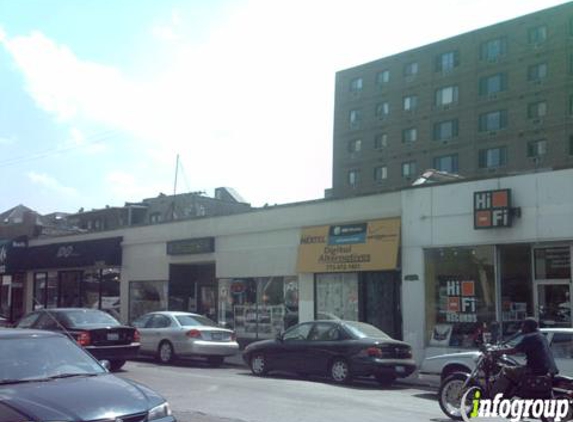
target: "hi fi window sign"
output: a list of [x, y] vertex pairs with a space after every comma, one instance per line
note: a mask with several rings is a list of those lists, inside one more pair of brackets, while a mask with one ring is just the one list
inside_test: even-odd
[[500, 190], [474, 192], [474, 229], [486, 229], [502, 227], [512, 227], [511, 193], [510, 189], [504, 189]]

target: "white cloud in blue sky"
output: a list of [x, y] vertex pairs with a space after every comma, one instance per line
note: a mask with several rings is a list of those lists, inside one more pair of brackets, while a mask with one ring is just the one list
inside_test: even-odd
[[[211, 190], [218, 186], [231, 186], [253, 204], [280, 203], [319, 198], [331, 184], [334, 72], [562, 2], [534, 0], [480, 1], [455, 0], [388, 2], [368, 0], [322, 2], [265, 0], [192, 2], [176, 1], [67, 2], [63, 0], [35, 1], [34, 13], [24, 13], [17, 1], [0, 3], [0, 57], [0, 89], [4, 94], [5, 116], [0, 113], [0, 168], [13, 183], [0, 197], [0, 212], [21, 202], [42, 212], [71, 211], [121, 204], [172, 191], [176, 153], [180, 155], [187, 178], [178, 190]], [[53, 191], [53, 196], [38, 194], [37, 187]]]

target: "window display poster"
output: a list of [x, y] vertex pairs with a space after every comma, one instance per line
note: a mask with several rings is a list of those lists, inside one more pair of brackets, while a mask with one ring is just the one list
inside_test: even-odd
[[450, 323], [474, 323], [478, 322], [477, 311], [477, 301], [475, 283], [474, 279], [455, 276], [439, 276], [438, 278], [440, 287], [439, 292], [439, 311], [441, 322]]

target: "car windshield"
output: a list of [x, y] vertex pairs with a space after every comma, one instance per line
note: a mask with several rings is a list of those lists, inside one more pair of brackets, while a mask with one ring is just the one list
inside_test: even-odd
[[358, 322], [346, 322], [345, 325], [348, 330], [357, 338], [381, 338], [386, 339], [391, 338], [387, 334], [375, 327], [369, 324]]
[[177, 321], [183, 326], [202, 326], [217, 327], [218, 325], [213, 321], [205, 317], [198, 315], [176, 315]]
[[101, 374], [106, 372], [101, 365], [83, 350], [66, 337], [56, 336], [29, 336], [21, 338], [0, 338], [0, 385], [33, 380], [45, 380], [54, 377], [77, 376], [84, 376]]
[[65, 316], [69, 320], [72, 327], [81, 327], [101, 325], [112, 326], [116, 326], [120, 325], [119, 322], [110, 315], [104, 312], [96, 310], [76, 310], [72, 311], [66, 311]]

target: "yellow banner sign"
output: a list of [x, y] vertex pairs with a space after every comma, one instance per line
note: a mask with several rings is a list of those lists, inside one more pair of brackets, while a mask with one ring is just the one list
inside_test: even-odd
[[303, 273], [346, 272], [365, 271], [393, 270], [397, 268], [400, 233], [400, 218], [392, 218], [367, 222], [303, 228], [298, 253], [297, 271]]

